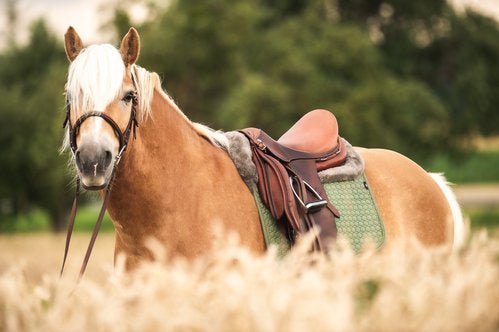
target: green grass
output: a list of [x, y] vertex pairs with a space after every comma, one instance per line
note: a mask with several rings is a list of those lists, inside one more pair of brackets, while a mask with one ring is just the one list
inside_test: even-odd
[[0, 232], [7, 233], [17, 233], [40, 232], [50, 230], [49, 219], [46, 212], [40, 209], [34, 209], [28, 213], [21, 214], [17, 215], [1, 216], [0, 221]]
[[486, 228], [490, 230], [495, 230], [499, 229], [499, 207], [489, 207], [485, 208], [467, 208], [463, 210], [464, 214], [470, 218], [471, 222], [471, 228], [475, 230], [479, 229]]
[[[50, 222], [48, 214], [44, 210], [38, 209], [34, 209], [28, 213], [12, 216], [0, 216], [0, 233], [21, 233], [42, 232], [46, 232], [51, 230]], [[74, 232], [90, 232], [92, 231], [98, 216], [100, 206], [93, 204], [87, 204], [89, 205], [79, 206], [74, 227]], [[114, 229], [109, 215], [106, 213], [101, 226], [101, 231], [108, 232]]]
[[[88, 232], [92, 231], [97, 220], [100, 209], [100, 204], [98, 205], [91, 205], [83, 207], [84, 208], [79, 208], [75, 223], [74, 230], [78, 232]], [[114, 231], [113, 225], [109, 216], [106, 211], [101, 227], [101, 231]]]
[[499, 151], [477, 151], [458, 157], [440, 156], [432, 158], [431, 160], [423, 165], [425, 169], [431, 172], [443, 172], [448, 180], [454, 183], [474, 183], [499, 182]]

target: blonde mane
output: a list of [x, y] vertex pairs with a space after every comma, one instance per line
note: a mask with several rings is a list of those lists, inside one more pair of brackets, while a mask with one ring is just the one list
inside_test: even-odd
[[[119, 52], [116, 48], [108, 44], [92, 45], [82, 50], [70, 66], [66, 86], [66, 94], [67, 102], [71, 105], [78, 105], [79, 110], [103, 112], [106, 108], [118, 95], [123, 94], [122, 86], [126, 68]], [[152, 115], [151, 104], [155, 88], [162, 97], [190, 124], [199, 135], [207, 139], [213, 144], [226, 149], [228, 144], [227, 140], [223, 134], [199, 123], [195, 123], [189, 120], [172, 99], [162, 88], [160, 78], [156, 73], [148, 71], [134, 63], [131, 67], [131, 73], [138, 91], [138, 119], [140, 123]], [[61, 150], [65, 150], [69, 147], [68, 133], [67, 131]]]
[[169, 94], [164, 91], [162, 87], [160, 78], [156, 73], [147, 71], [147, 70], [137, 65], [133, 65], [132, 70], [137, 85], [139, 98], [140, 121], [151, 115], [151, 105], [154, 89], [156, 89], [160, 94], [170, 105], [178, 113], [190, 124], [199, 135], [209, 140], [213, 144], [222, 148], [226, 149], [229, 143], [223, 132], [214, 130], [202, 124], [190, 121], [187, 117], [176, 104]]

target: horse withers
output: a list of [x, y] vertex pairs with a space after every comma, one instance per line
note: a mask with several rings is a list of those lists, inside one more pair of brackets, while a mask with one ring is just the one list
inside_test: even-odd
[[[140, 48], [139, 34], [132, 27], [123, 38], [119, 50], [109, 44], [84, 46], [76, 31], [70, 26], [65, 35], [65, 48], [70, 64], [66, 87], [67, 105], [67, 131], [64, 146], [71, 150], [79, 183], [88, 190], [107, 190], [105, 197], [108, 211], [116, 231], [115, 255], [125, 254], [127, 267], [131, 268], [144, 259], [152, 259], [153, 255], [145, 244], [151, 236], [161, 243], [170, 257], [181, 256], [193, 258], [209, 250], [215, 236], [214, 231], [219, 224], [227, 231], [237, 234], [242, 245], [257, 253], [266, 250], [256, 204], [252, 195], [224, 148], [227, 144], [225, 136], [202, 125], [191, 122], [163, 90], [158, 75], [137, 65]], [[442, 178], [428, 173], [406, 157], [390, 150], [355, 148], [365, 161], [365, 175], [368, 180], [386, 231], [386, 245], [414, 238], [425, 245], [458, 244], [462, 239], [462, 221], [459, 208], [450, 190]]]

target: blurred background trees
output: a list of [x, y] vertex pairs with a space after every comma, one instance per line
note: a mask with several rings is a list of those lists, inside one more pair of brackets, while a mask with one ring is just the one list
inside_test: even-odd
[[[139, 26], [143, 43], [141, 64], [160, 73], [165, 81], [165, 87], [193, 120], [206, 123], [217, 128], [231, 129], [252, 125], [262, 127], [277, 137], [306, 111], [315, 108], [327, 108], [334, 112], [342, 123], [342, 134], [355, 144], [367, 146], [381, 146], [395, 149], [420, 161], [442, 151], [458, 150], [475, 135], [498, 135], [499, 123], [495, 108], [499, 94], [495, 93], [499, 77], [499, 68], [497, 64], [499, 31], [497, 22], [473, 12], [458, 14], [444, 0], [409, 2], [400, 0], [382, 1], [337, 1], [329, 0], [313, 2], [287, 0], [234, 2], [223, 0], [208, 1], [173, 1], [166, 11], [152, 11], [152, 18]], [[124, 12], [116, 11], [115, 19], [121, 17]], [[123, 32], [126, 27], [118, 27], [117, 31]]]
[[[146, 1], [150, 16], [142, 23], [133, 22], [126, 6], [122, 4], [112, 8], [108, 28], [115, 31], [115, 45], [132, 24], [137, 27], [142, 39], [140, 65], [160, 74], [168, 91], [191, 120], [208, 124], [217, 129], [231, 130], [248, 126], [259, 126], [276, 138], [306, 112], [317, 107], [331, 110], [340, 122], [341, 134], [355, 145], [390, 148], [399, 151], [424, 164], [436, 156], [453, 154], [469, 147], [474, 137], [499, 135], [498, 89], [499, 85], [499, 27], [497, 22], [472, 11], [457, 14], [445, 0], [404, 1], [400, 0], [331, 0], [315, 1], [281, 0], [236, 1], [226, 0], [198, 1], [174, 1], [165, 8]], [[62, 95], [67, 67], [61, 36], [56, 36], [42, 19], [32, 24], [29, 43], [18, 46], [10, 32], [7, 47], [0, 52], [0, 144], [2, 151], [0, 167], [0, 216], [26, 211], [36, 206], [45, 209], [50, 216], [54, 229], [61, 228], [72, 195], [70, 176], [66, 170], [66, 156], [59, 156], [58, 150], [63, 134], [62, 126], [64, 99]], [[15, 8], [11, 6], [6, 12], [10, 18], [9, 26], [15, 26]]]
[[72, 198], [66, 193], [70, 183], [65, 165], [66, 157], [59, 155], [58, 148], [61, 144], [62, 130], [63, 98], [62, 93], [65, 80], [66, 66], [64, 51], [58, 38], [51, 33], [42, 19], [32, 23], [30, 38], [27, 45], [20, 47], [12, 45], [0, 55], [0, 142], [2, 154], [0, 165], [0, 213], [5, 214], [15, 214], [27, 211], [34, 207], [41, 207], [48, 212], [54, 229], [58, 230], [64, 226], [68, 202]]

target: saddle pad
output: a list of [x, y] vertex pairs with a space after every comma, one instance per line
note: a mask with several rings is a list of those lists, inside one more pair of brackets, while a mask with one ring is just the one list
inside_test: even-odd
[[[362, 176], [355, 180], [330, 183], [324, 184], [325, 189], [331, 202], [339, 211], [341, 215], [336, 221], [338, 236], [347, 238], [350, 242], [354, 251], [359, 252], [366, 241], [371, 241], [378, 249], [382, 246], [385, 240], [385, 229], [368, 185], [367, 180], [363, 174]], [[253, 191], [255, 199], [259, 212], [264, 236], [267, 247], [272, 246], [276, 246], [278, 256], [282, 257], [290, 250], [290, 243], [285, 234], [279, 230], [268, 209], [262, 202], [255, 185]]]

